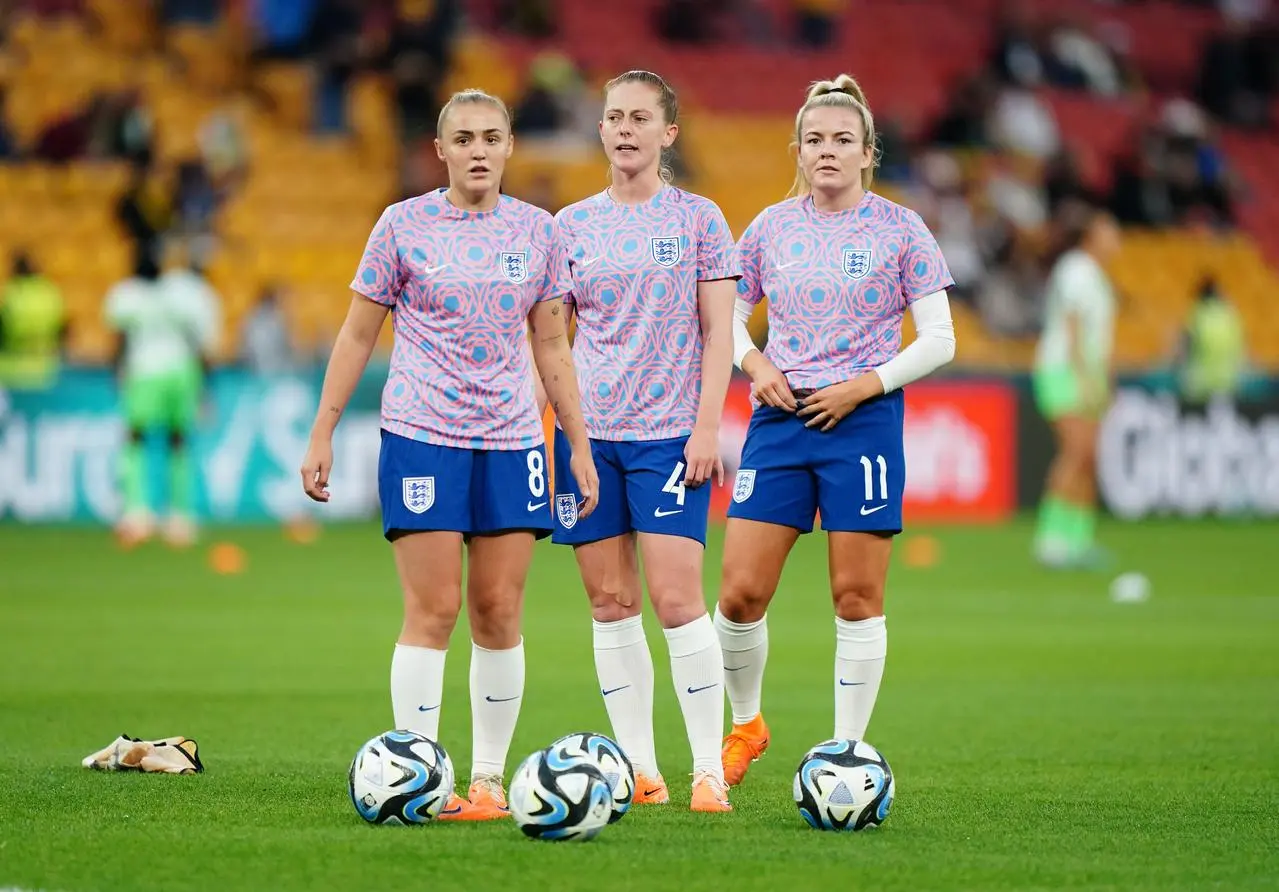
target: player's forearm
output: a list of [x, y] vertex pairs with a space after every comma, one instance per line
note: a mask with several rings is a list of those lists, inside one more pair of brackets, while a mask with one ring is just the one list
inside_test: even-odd
[[377, 341], [387, 308], [362, 298], [356, 298], [335, 340], [322, 387], [319, 407], [312, 428], [312, 438], [331, 436], [355, 389], [366, 368]]
[[732, 329], [733, 335], [733, 363], [744, 372], [750, 376], [749, 365], [759, 358], [759, 349], [753, 340], [748, 327], [748, 323], [755, 307], [746, 300], [736, 298], [734, 308]]
[[566, 334], [562, 333], [548, 338], [535, 338], [533, 345], [534, 357], [540, 382], [559, 423], [574, 450], [587, 446], [588, 439], [581, 407], [581, 401], [571, 349]]
[[701, 363], [701, 390], [696, 421], [696, 427], [715, 430], [719, 427], [733, 369], [733, 343], [730, 331], [716, 330], [707, 333], [704, 337], [703, 351]]

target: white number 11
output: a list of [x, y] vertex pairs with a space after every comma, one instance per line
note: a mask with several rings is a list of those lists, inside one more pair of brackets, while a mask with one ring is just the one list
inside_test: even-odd
[[[865, 493], [865, 501], [869, 502], [875, 500], [873, 472], [873, 467], [871, 459], [864, 455], [860, 458], [864, 471]], [[881, 455], [876, 455], [875, 462], [878, 466], [879, 476], [879, 500], [884, 501], [888, 500], [887, 467], [885, 458]]]

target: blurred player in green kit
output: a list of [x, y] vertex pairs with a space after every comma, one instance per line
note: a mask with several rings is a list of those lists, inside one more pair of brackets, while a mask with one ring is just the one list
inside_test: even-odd
[[1053, 427], [1057, 445], [1039, 512], [1034, 549], [1039, 562], [1054, 569], [1095, 565], [1105, 556], [1094, 544], [1096, 509], [1096, 454], [1099, 426], [1112, 397], [1111, 390], [1115, 295], [1103, 265], [1120, 249], [1120, 227], [1107, 212], [1091, 208], [1071, 234], [1070, 248], [1058, 258], [1049, 278], [1043, 331], [1037, 348], [1033, 378], [1034, 395], [1039, 409]]
[[201, 276], [189, 269], [177, 269], [161, 275], [156, 260], [144, 251], [136, 264], [135, 275], [113, 286], [105, 301], [106, 323], [124, 338], [119, 361], [122, 404], [128, 433], [121, 457], [121, 477], [125, 508], [116, 532], [123, 545], [134, 545], [150, 537], [156, 529], [156, 515], [149, 497], [146, 434], [161, 431], [166, 439], [168, 483], [168, 514], [162, 531], [167, 542], [180, 547], [194, 542], [195, 528], [190, 440], [200, 411], [205, 368], [220, 331], [220, 311], [217, 296]]

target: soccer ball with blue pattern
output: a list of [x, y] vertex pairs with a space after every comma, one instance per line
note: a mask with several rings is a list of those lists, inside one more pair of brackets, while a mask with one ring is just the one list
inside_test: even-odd
[[531, 754], [517, 769], [510, 784], [508, 802], [511, 815], [524, 834], [536, 839], [585, 841], [594, 838], [610, 821], [613, 809], [613, 792], [605, 776], [591, 758], [562, 746], [552, 746]]
[[794, 779], [793, 795], [801, 814], [810, 826], [821, 830], [856, 831], [880, 825], [887, 819], [895, 793], [894, 779], [887, 761], [874, 747], [863, 741], [832, 739], [814, 746], [802, 759]]
[[632, 764], [617, 742], [605, 735], [587, 731], [565, 735], [551, 744], [551, 748], [558, 748], [562, 751], [589, 758], [600, 770], [608, 782], [612, 792], [612, 813], [608, 823], [616, 823], [630, 810], [635, 790], [635, 776]]
[[355, 755], [349, 771], [349, 789], [351, 800], [361, 817], [373, 824], [424, 824], [438, 817], [454, 790], [454, 769], [448, 754], [439, 744], [416, 732], [396, 730], [384, 733], [366, 742]]

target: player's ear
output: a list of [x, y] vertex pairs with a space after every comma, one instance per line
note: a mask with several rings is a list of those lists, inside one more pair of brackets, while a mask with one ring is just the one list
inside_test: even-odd
[[441, 143], [438, 137], [433, 140], [435, 149], [437, 154], [437, 158], [442, 162], [447, 160]]
[[515, 138], [513, 133], [508, 135], [504, 157], [508, 159], [512, 156], [515, 143]]
[[672, 146], [678, 136], [679, 130], [679, 126], [677, 123], [673, 123], [669, 125], [668, 124], [663, 142], [663, 147], [668, 148]]

